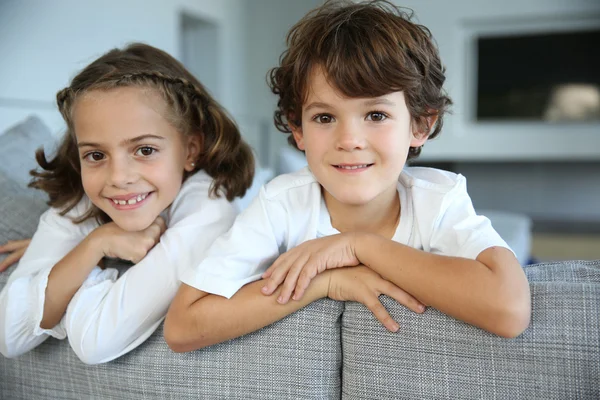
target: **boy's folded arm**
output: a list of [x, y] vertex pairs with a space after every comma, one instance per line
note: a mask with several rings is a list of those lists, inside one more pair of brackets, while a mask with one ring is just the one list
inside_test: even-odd
[[357, 255], [361, 262], [411, 294], [420, 301], [458, 319], [504, 337], [516, 337], [526, 329], [529, 323], [531, 311], [529, 286], [525, 275], [514, 254], [508, 249], [500, 247], [491, 247], [482, 251], [475, 260], [466, 258], [440, 255], [418, 250], [376, 235], [365, 234], [357, 242]]
[[329, 273], [322, 273], [312, 281], [302, 299], [298, 301], [291, 301], [284, 305], [277, 303], [278, 292], [270, 296], [266, 296], [260, 292], [264, 284], [263, 280], [255, 281], [244, 286], [229, 299], [224, 297], [204, 292], [188, 285], [182, 284], [170, 307], [165, 321], [164, 332], [165, 341], [174, 352], [186, 352], [202, 348], [247, 334], [267, 326], [302, 308], [316, 300], [327, 296]]

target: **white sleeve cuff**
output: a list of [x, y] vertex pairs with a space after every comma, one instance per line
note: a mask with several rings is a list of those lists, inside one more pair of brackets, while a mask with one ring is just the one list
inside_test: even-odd
[[199, 290], [224, 297], [228, 299], [232, 297], [241, 287], [251, 282], [261, 279], [262, 273], [258, 273], [239, 279], [233, 279], [221, 276], [217, 276], [201, 272], [196, 269], [190, 268], [183, 272], [181, 278], [182, 282]]

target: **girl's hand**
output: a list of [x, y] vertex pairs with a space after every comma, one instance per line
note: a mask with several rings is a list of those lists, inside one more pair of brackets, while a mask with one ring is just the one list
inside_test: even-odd
[[166, 229], [166, 223], [162, 217], [157, 217], [155, 221], [148, 227], [141, 231], [131, 232], [123, 230], [113, 222], [108, 223], [99, 227], [92, 233], [99, 241], [99, 249], [102, 253], [102, 257], [118, 258], [124, 260], [129, 260], [135, 264], [142, 260], [146, 255], [158, 242]]
[[328, 297], [335, 300], [346, 301], [355, 301], [364, 304], [385, 327], [392, 332], [396, 332], [399, 328], [398, 322], [394, 321], [385, 308], [379, 300], [379, 296], [384, 294], [394, 299], [411, 310], [417, 313], [421, 313], [425, 311], [425, 306], [412, 296], [392, 283], [384, 279], [378, 274], [366, 266], [361, 265], [356, 267], [342, 268], [330, 272], [330, 277], [328, 293]]
[[283, 283], [282, 289], [277, 301], [282, 304], [287, 303], [293, 291], [294, 293], [293, 300], [299, 300], [312, 279], [319, 273], [329, 269], [358, 265], [359, 261], [355, 255], [354, 244], [354, 235], [350, 233], [344, 233], [315, 239], [303, 243], [283, 254], [268, 268], [261, 277], [268, 280], [262, 290], [265, 295], [270, 295]]
[[4, 271], [10, 266], [20, 260], [28, 247], [32, 239], [25, 239], [23, 240], [18, 240], [10, 241], [0, 246], [0, 254], [5, 253], [10, 253], [0, 264], [0, 272]]

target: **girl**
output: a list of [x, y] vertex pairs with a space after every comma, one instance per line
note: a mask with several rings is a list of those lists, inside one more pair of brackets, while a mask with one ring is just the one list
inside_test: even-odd
[[400, 328], [376, 298], [384, 292], [418, 313], [428, 304], [456, 318], [503, 336], [514, 337], [527, 328], [530, 316], [529, 285], [517, 259], [485, 218], [475, 214], [463, 176], [428, 168], [405, 168], [406, 159], [418, 156], [425, 141], [439, 133], [450, 100], [443, 91], [444, 70], [428, 29], [410, 22], [410, 17], [387, 1], [329, 1], [303, 18], [291, 31], [279, 67], [271, 71], [271, 86], [279, 101], [274, 121], [279, 129], [290, 134], [291, 143], [306, 154], [308, 169], [276, 178], [265, 186], [253, 203], [237, 219], [231, 230], [215, 242], [201, 263], [183, 274], [181, 287], [167, 314], [164, 333], [168, 344], [176, 351], [189, 351], [250, 332], [271, 323], [321, 297], [364, 302], [391, 332]]
[[[178, 274], [199, 259], [217, 236], [229, 229], [237, 212], [231, 200], [244, 194], [253, 179], [254, 161], [250, 148], [243, 142], [236, 126], [204, 88], [179, 62], [161, 50], [142, 44], [134, 44], [122, 50], [112, 50], [93, 62], [74, 78], [70, 86], [57, 93], [57, 103], [68, 129], [55, 157], [48, 161], [42, 149], [36, 156], [42, 170], [35, 172], [31, 185], [49, 193], [51, 209], [42, 215], [38, 228], [19, 265], [0, 294], [0, 352], [7, 357], [15, 357], [34, 348], [50, 336], [63, 340], [66, 336], [80, 360], [90, 364], [110, 361], [137, 347], [159, 326], [179, 285]], [[116, 269], [101, 267], [104, 257], [127, 260], [135, 264], [119, 277]]]

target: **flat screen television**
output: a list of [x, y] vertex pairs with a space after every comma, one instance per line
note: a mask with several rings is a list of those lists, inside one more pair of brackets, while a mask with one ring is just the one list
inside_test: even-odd
[[600, 27], [572, 32], [543, 32], [503, 35], [498, 34], [481, 36], [476, 39], [477, 57], [476, 106], [475, 119], [479, 122], [515, 122], [519, 121], [597, 123], [600, 119]]

